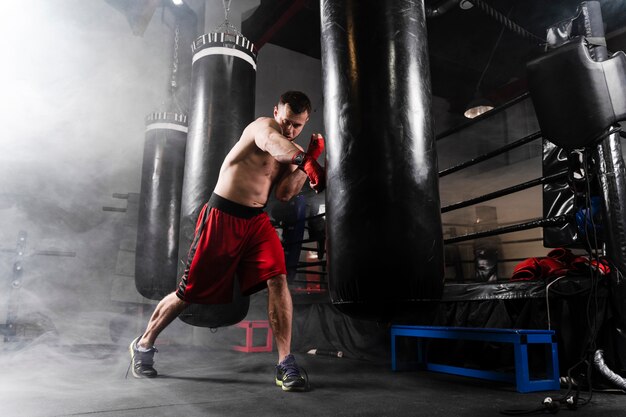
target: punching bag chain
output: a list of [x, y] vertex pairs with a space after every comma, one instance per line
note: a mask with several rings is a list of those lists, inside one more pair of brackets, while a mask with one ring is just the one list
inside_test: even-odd
[[228, 15], [230, 10], [230, 6], [231, 0], [223, 0], [223, 4], [225, 15], [225, 22], [228, 22]]
[[173, 61], [171, 79], [171, 87], [173, 92], [177, 87], [177, 82], [178, 60], [179, 36], [180, 32], [179, 29], [179, 25], [177, 24], [175, 29], [174, 44]]
[[229, 16], [231, 0], [222, 0], [223, 6], [224, 8], [225, 18], [224, 22], [215, 29], [215, 32], [228, 34], [236, 36], [243, 36], [236, 27], [229, 22], [228, 17]]

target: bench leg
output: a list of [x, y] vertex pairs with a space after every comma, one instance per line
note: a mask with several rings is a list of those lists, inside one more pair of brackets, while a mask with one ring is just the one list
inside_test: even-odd
[[546, 379], [536, 380], [531, 381], [530, 376], [527, 345], [526, 343], [514, 343], [515, 361], [515, 378], [517, 387], [517, 391], [523, 393], [536, 391], [557, 390], [560, 388], [559, 375], [558, 352], [557, 343], [550, 343], [546, 344], [548, 349], [547, 355], [547, 368]]
[[417, 361], [418, 369], [420, 369], [424, 368], [427, 362], [427, 351], [425, 342], [423, 338], [418, 338], [417, 343]]
[[560, 388], [560, 380], [559, 369], [558, 352], [557, 343], [555, 342], [550, 344], [550, 351], [548, 355], [547, 366], [548, 366], [547, 373], [548, 379], [554, 380], [554, 384], [552, 389], [556, 390]]
[[416, 338], [417, 344], [417, 361], [416, 363], [415, 358], [411, 358], [411, 360], [407, 362], [406, 360], [401, 364], [398, 358], [397, 349], [397, 337], [399, 336], [392, 332], [391, 335], [391, 367], [392, 371], [398, 371], [402, 364], [402, 369], [414, 369], [415, 365], [419, 369], [423, 368], [427, 362], [427, 354], [426, 345], [424, 339], [420, 337]]
[[392, 355], [391, 359], [391, 363], [392, 371], [396, 371], [397, 370], [396, 347], [396, 336], [394, 332], [392, 330], [391, 337], [391, 355]]
[[530, 388], [529, 384], [530, 382], [529, 363], [528, 358], [528, 351], [526, 343], [514, 343], [515, 372], [515, 378], [516, 382], [517, 390], [521, 392], [527, 392]]

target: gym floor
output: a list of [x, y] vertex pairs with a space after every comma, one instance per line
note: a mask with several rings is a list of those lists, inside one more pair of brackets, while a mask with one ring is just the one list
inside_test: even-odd
[[[275, 353], [246, 353], [172, 344], [159, 347], [155, 364], [161, 375], [154, 379], [125, 378], [129, 357], [127, 347], [115, 345], [83, 345], [63, 346], [40, 343], [11, 351], [0, 351], [0, 413], [3, 417], [120, 416], [271, 416], [290, 415], [313, 416], [495, 416], [505, 409], [519, 409], [530, 410], [538, 407], [546, 396], [558, 397], [566, 391], [519, 394], [512, 385], [422, 371], [392, 372], [388, 363], [376, 363], [351, 359], [295, 354], [299, 363], [308, 373], [311, 389], [305, 393], [286, 393], [273, 384]], [[591, 403], [576, 410], [576, 416], [626, 417], [626, 396], [622, 393], [594, 393]]]

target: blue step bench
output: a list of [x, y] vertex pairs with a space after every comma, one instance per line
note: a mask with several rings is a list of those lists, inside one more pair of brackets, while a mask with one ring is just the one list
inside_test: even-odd
[[[391, 325], [391, 333], [392, 371], [398, 370], [396, 354], [396, 337], [417, 337], [417, 364], [419, 368], [431, 371], [504, 382], [514, 383], [518, 392], [524, 393], [537, 391], [560, 390], [557, 342], [555, 340], [555, 332], [551, 330], [537, 330], [486, 328], [447, 327], [427, 326]], [[427, 362], [425, 339], [448, 339], [508, 343], [512, 343], [514, 348], [515, 374], [503, 372], [474, 369]], [[546, 379], [532, 379], [529, 371], [528, 350], [528, 344], [545, 344], [547, 351], [547, 366]]]

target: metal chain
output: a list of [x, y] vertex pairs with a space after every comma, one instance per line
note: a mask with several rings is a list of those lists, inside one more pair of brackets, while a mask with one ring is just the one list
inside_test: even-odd
[[236, 36], [244, 36], [240, 32], [234, 25], [229, 22], [228, 17], [230, 9], [231, 0], [222, 0], [225, 14], [225, 19], [223, 23], [217, 27], [214, 31], [219, 33], [223, 33]]
[[230, 9], [231, 0], [223, 0], [223, 4], [225, 15], [225, 21], [228, 22], [228, 16]]
[[171, 85], [172, 89], [177, 89], [177, 82], [178, 60], [179, 37], [180, 34], [179, 27], [177, 23], [175, 30], [174, 43], [174, 48], [173, 63], [171, 79]]

